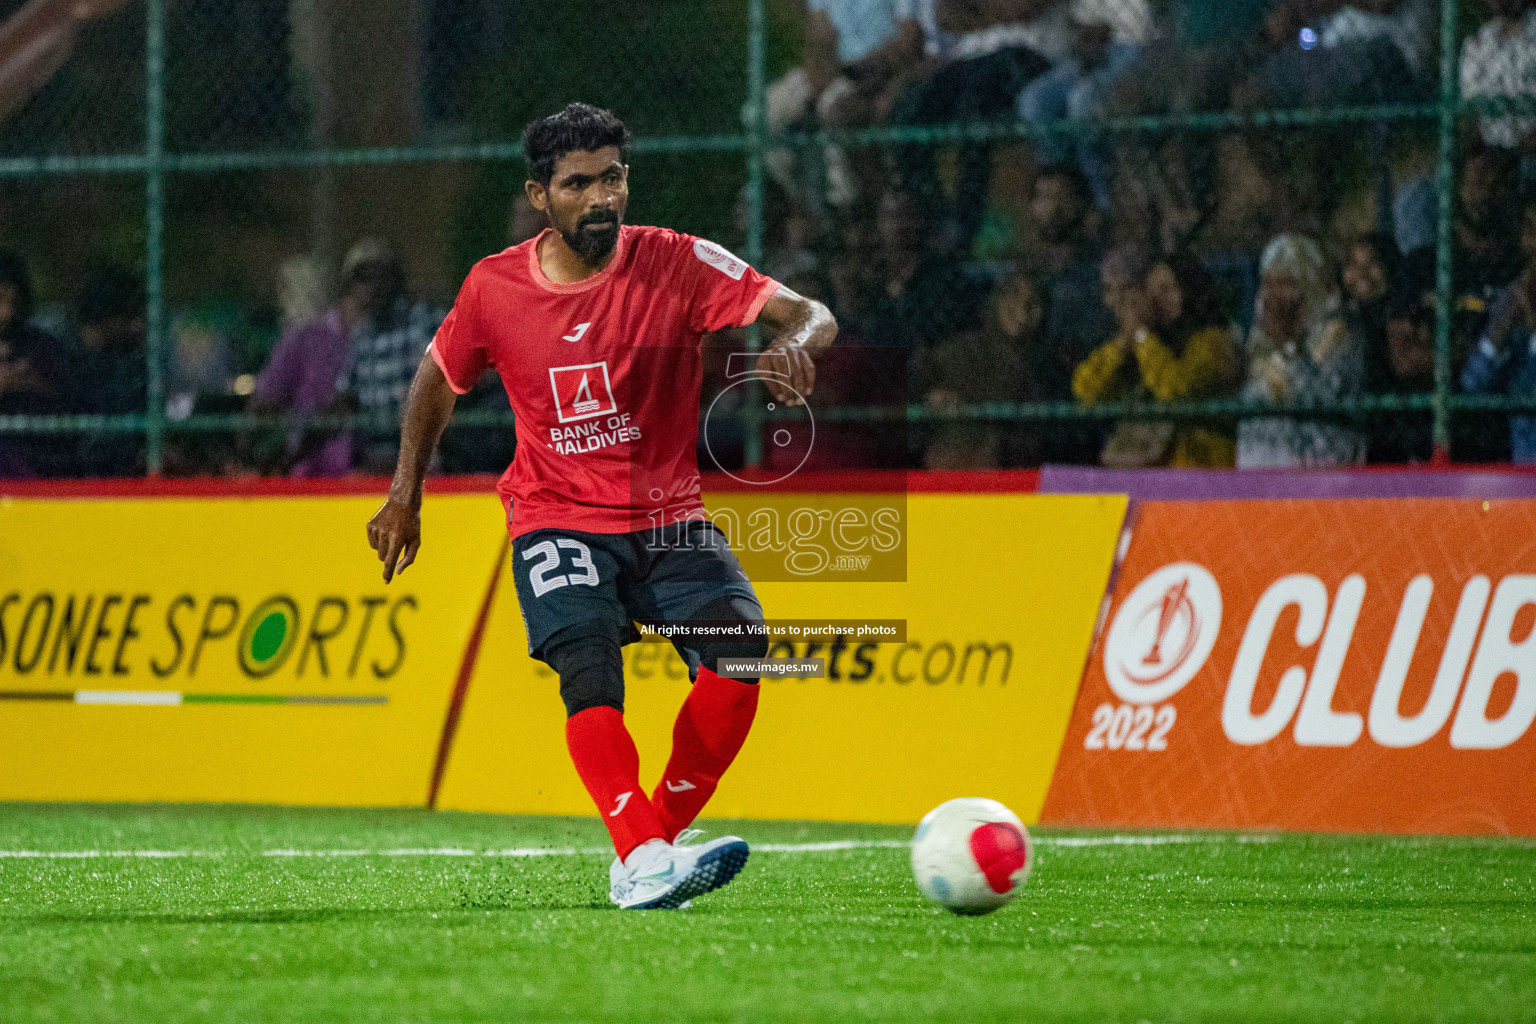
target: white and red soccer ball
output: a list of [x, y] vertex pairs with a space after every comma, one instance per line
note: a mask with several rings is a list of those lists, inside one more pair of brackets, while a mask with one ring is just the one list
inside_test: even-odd
[[911, 846], [912, 867], [918, 887], [932, 900], [957, 914], [986, 914], [1008, 903], [1029, 874], [1033, 860], [1029, 836], [1020, 819], [1001, 803], [986, 798], [961, 798], [948, 801], [929, 812], [920, 822]]

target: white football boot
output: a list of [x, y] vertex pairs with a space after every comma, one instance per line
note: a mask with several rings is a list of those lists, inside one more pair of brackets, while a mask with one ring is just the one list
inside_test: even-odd
[[[621, 858], [615, 857], [610, 866], [610, 901], [618, 906], [624, 898], [628, 885], [628, 873]], [[705, 829], [686, 828], [679, 832], [673, 841], [673, 846], [684, 846], [692, 843], [706, 835]], [[685, 909], [691, 905], [691, 900], [678, 905], [678, 909]]]
[[629, 883], [628, 873], [624, 866], [623, 862], [620, 858], [615, 857], [610, 867], [610, 888], [609, 897], [611, 902], [618, 906], [626, 894]]
[[610, 869], [610, 900], [622, 909], [676, 909], [687, 905], [692, 898], [722, 887], [734, 878], [746, 863], [749, 853], [748, 845], [741, 838], [728, 836], [695, 846], [679, 846], [658, 841], [646, 843], [632, 853], [628, 866], [617, 861]]

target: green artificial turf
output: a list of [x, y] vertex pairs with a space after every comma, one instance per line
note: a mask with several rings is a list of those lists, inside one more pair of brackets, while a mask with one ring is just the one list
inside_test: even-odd
[[[0, 806], [0, 1022], [140, 1021], [915, 1021], [1536, 1020], [1536, 846], [1518, 842], [1301, 836], [1249, 838], [1215, 835], [1153, 845], [1039, 830], [1035, 872], [1014, 904], [986, 918], [957, 918], [926, 904], [912, 885], [904, 849], [883, 847], [813, 852], [756, 852], [736, 883], [681, 912], [617, 912], [606, 903], [607, 855], [485, 856], [486, 849], [599, 847], [606, 839], [597, 821], [383, 811], [35, 805]], [[708, 824], [762, 844], [907, 839], [909, 829], [847, 825], [735, 822]], [[17, 851], [197, 851], [199, 856], [35, 858], [8, 855]], [[269, 856], [274, 849], [375, 851], [349, 856]], [[476, 851], [472, 856], [377, 851], [442, 847]]]

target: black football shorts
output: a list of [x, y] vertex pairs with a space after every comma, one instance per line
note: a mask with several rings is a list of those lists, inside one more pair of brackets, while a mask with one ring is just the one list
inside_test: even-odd
[[[531, 656], [543, 662], [551, 642], [584, 634], [612, 635], [622, 646], [639, 638], [634, 623], [688, 622], [706, 607], [723, 599], [742, 598], [751, 602], [761, 619], [761, 609], [751, 584], [723, 534], [708, 521], [692, 521], [682, 528], [665, 530], [662, 538], [652, 529], [628, 533], [606, 534], [543, 528], [516, 537], [512, 546], [512, 569]], [[676, 645], [692, 672], [699, 663], [698, 653], [679, 641]]]

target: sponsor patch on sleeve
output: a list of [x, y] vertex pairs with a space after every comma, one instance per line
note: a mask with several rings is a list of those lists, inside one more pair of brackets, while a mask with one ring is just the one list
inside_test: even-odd
[[694, 253], [701, 261], [735, 280], [740, 280], [747, 269], [747, 264], [722, 247], [703, 239], [699, 239], [694, 242]]

